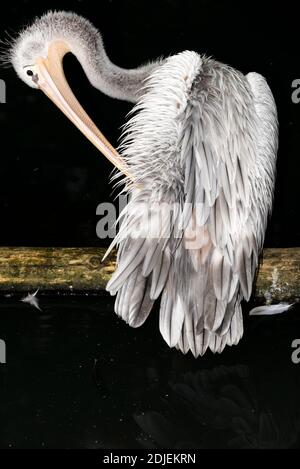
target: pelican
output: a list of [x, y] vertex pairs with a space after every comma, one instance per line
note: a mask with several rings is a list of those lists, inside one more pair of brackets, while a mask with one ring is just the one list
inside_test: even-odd
[[[190, 350], [196, 358], [207, 350], [220, 353], [226, 345], [237, 344], [243, 335], [242, 299], [249, 300], [260, 253], [263, 245], [267, 221], [272, 205], [278, 138], [277, 112], [272, 93], [264, 77], [256, 73], [244, 74], [211, 58], [190, 50], [129, 70], [118, 67], [109, 60], [99, 31], [86, 19], [71, 12], [49, 12], [24, 29], [11, 45], [9, 58], [19, 77], [28, 85], [44, 92], [123, 175], [124, 190], [129, 196], [129, 201], [120, 217], [120, 229], [111, 246], [118, 246], [117, 268], [106, 288], [116, 298], [114, 311], [132, 327], [140, 327], [149, 315], [155, 300], [161, 297], [158, 328], [169, 347], [175, 347], [185, 354]], [[66, 82], [62, 64], [63, 56], [69, 52], [76, 56], [91, 84], [110, 97], [135, 103], [134, 109], [125, 127], [119, 152], [110, 144], [81, 107]]]

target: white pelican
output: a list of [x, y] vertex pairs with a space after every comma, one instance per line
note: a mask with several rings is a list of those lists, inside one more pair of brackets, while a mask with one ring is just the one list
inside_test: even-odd
[[[125, 70], [111, 63], [106, 54], [100, 33], [89, 21], [72, 12], [48, 12], [21, 32], [12, 45], [10, 59], [19, 77], [31, 87], [41, 89], [125, 176], [125, 189], [130, 195], [130, 200], [122, 215], [124, 220], [113, 245], [118, 245], [118, 267], [107, 286], [109, 292], [116, 295], [115, 312], [133, 327], [142, 326], [156, 300], [162, 293], [159, 320], [161, 334], [170, 347], [176, 347], [186, 354], [189, 349], [196, 358], [209, 348], [214, 352], [221, 352], [226, 345], [237, 344], [243, 334], [242, 299], [249, 300], [259, 255], [262, 249], [268, 216], [272, 205], [278, 137], [277, 113], [273, 96], [265, 79], [257, 73], [243, 74], [235, 69], [192, 51], [186, 51], [133, 70]], [[125, 128], [120, 154], [112, 147], [83, 110], [69, 88], [63, 73], [62, 58], [69, 51], [76, 56], [91, 84], [111, 97], [136, 103], [133, 114]], [[151, 217], [151, 236], [146, 224]]]

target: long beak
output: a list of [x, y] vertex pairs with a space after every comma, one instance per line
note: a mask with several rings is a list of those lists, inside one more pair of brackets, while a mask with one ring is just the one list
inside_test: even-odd
[[111, 163], [127, 176], [131, 178], [128, 172], [128, 168], [125, 162], [92, 121], [82, 107], [74, 95], [69, 86], [65, 77], [62, 64], [63, 56], [70, 50], [65, 42], [56, 42], [50, 45], [47, 58], [39, 58], [36, 63], [38, 72], [36, 78], [38, 86], [93, 144], [99, 149], [102, 154], [108, 158]]

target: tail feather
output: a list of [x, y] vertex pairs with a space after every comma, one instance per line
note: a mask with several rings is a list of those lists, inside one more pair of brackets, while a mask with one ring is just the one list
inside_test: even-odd
[[186, 333], [185, 324], [184, 324], [178, 343], [174, 346], [185, 354], [190, 350], [196, 358], [203, 355], [208, 348], [214, 353], [221, 353], [224, 349], [226, 345], [230, 346], [238, 344], [243, 334], [243, 323], [241, 309], [239, 308], [233, 316], [228, 331], [224, 335], [220, 336], [217, 333], [211, 332], [205, 329], [200, 333], [194, 335], [194, 341], [192, 345], [188, 339], [188, 334]]

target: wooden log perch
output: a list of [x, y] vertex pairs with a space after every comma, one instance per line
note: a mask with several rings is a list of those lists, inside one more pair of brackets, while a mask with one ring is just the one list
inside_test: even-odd
[[[104, 290], [107, 282], [114, 271], [116, 264], [114, 251], [103, 263], [102, 259], [106, 248], [56, 248], [0, 247], [0, 289], [1, 293], [32, 291], [39, 288], [41, 292], [68, 292], [79, 293], [88, 291], [96, 293]], [[300, 248], [291, 248], [279, 249], [265, 249], [262, 261], [259, 268], [255, 286], [253, 290], [254, 299], [264, 303], [283, 301], [299, 301], [300, 295]]]

